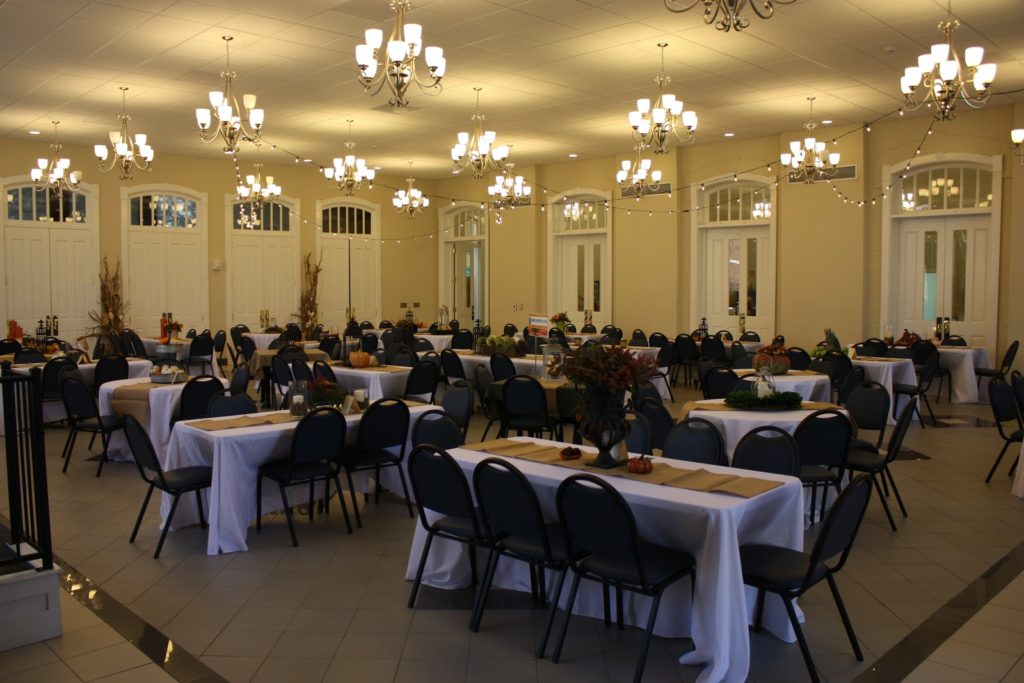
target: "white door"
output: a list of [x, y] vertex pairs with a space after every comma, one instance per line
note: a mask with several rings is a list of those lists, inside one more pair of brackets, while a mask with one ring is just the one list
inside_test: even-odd
[[705, 230], [705, 299], [702, 315], [707, 318], [710, 331], [729, 330], [735, 337], [739, 337], [741, 315], [745, 321], [744, 330], [757, 332], [762, 339], [771, 339], [773, 323], [769, 267], [770, 247], [769, 229], [765, 227], [746, 228]]
[[461, 327], [472, 329], [475, 320], [487, 321], [484, 298], [485, 266], [485, 246], [478, 240], [452, 242], [448, 244], [449, 251], [450, 297], [447, 303], [451, 312], [451, 320], [459, 320]]
[[574, 235], [562, 235], [555, 238], [559, 254], [557, 279], [558, 294], [555, 300], [557, 309], [548, 313], [565, 311], [579, 329], [588, 310], [592, 313], [594, 325], [599, 329], [604, 325], [612, 322], [609, 315], [610, 293], [605, 286], [609, 274], [607, 240], [605, 235], [578, 236]]
[[349, 316], [355, 316], [358, 321], [369, 320], [376, 326], [384, 315], [381, 309], [381, 252], [377, 224], [380, 206], [355, 199], [318, 204], [318, 213], [321, 217], [316, 244], [316, 258], [322, 257], [319, 297], [319, 322], [329, 329], [343, 331]]
[[995, 348], [995, 339], [991, 338], [991, 323], [994, 319], [996, 302], [990, 301], [988, 279], [999, 275], [988, 271], [991, 222], [988, 216], [951, 216], [919, 218], [901, 220], [898, 228], [899, 250], [896, 263], [899, 288], [897, 295], [897, 337], [904, 327], [927, 338], [938, 317], [951, 319], [951, 333], [963, 336], [969, 344]]
[[292, 315], [298, 311], [300, 291], [300, 261], [298, 239], [289, 235], [283, 236], [248, 230], [235, 230], [230, 238], [230, 256], [229, 264], [231, 309], [229, 313], [229, 325], [245, 324], [254, 329], [259, 325], [259, 311], [268, 310], [273, 321], [282, 327], [293, 320]]

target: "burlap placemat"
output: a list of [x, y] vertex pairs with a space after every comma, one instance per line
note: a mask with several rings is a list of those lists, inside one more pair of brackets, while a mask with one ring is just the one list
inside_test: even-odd
[[[685, 420], [691, 411], [698, 410], [702, 411], [723, 412], [733, 411], [746, 412], [761, 412], [765, 413], [780, 412], [788, 412], [784, 410], [750, 410], [730, 407], [724, 403], [709, 401], [688, 401], [683, 407], [679, 421]], [[829, 409], [838, 409], [842, 407], [830, 402], [806, 401], [802, 401], [800, 407], [791, 410], [800, 410], [813, 411]]]
[[198, 420], [187, 423], [191, 426], [204, 431], [219, 431], [265, 425], [279, 424], [298, 421], [302, 418], [285, 413], [278, 412], [262, 415], [244, 415], [225, 419], [209, 420]]
[[746, 498], [750, 498], [781, 486], [784, 482], [720, 473], [714, 473], [702, 468], [688, 471], [684, 474], [666, 482], [667, 486], [688, 490], [713, 493], [723, 493]]
[[148, 424], [149, 414], [149, 394], [154, 388], [168, 385], [161, 385], [147, 381], [147, 382], [118, 386], [113, 390], [111, 404], [113, 412], [122, 417], [132, 415], [143, 425]]

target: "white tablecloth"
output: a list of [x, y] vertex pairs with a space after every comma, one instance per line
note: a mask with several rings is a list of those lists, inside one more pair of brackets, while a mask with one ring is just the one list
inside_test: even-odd
[[[148, 419], [143, 425], [149, 436], [159, 458], [164, 458], [171, 433], [171, 420], [177, 413], [185, 382], [165, 385], [153, 388], [149, 393], [149, 412]], [[149, 382], [148, 376], [108, 382], [101, 386], [99, 391], [98, 402], [101, 415], [113, 414], [112, 405], [114, 390], [120, 386]], [[113, 460], [132, 460], [133, 456], [129, 448], [123, 431], [116, 431], [111, 437], [108, 448], [108, 456]], [[227, 388], [228, 380], [221, 378], [222, 384]]]
[[357, 389], [366, 389], [368, 399], [372, 402], [387, 397], [400, 397], [404, 395], [405, 388], [411, 368], [398, 366], [387, 366], [393, 368], [397, 368], [397, 372], [387, 372], [337, 366], [331, 366], [339, 385], [349, 393]]
[[[778, 427], [793, 435], [798, 425], [814, 410], [769, 411], [739, 410], [700, 410], [699, 406], [703, 403], [724, 403], [724, 398], [696, 402], [698, 407], [689, 412], [689, 416], [704, 418], [716, 425], [724, 439], [727, 456], [731, 462], [735, 449], [742, 437], [755, 428], [768, 425]], [[845, 410], [839, 410], [847, 415]]]
[[[825, 402], [831, 400], [831, 385], [829, 377], [823, 374], [805, 375], [788, 374], [773, 376], [772, 379], [778, 392], [797, 392], [804, 400]], [[740, 369], [735, 373], [742, 378], [754, 375], [754, 370]]]
[[[193, 365], [187, 368], [190, 375], [197, 375], [207, 373], [217, 377], [223, 376], [217, 360], [217, 353], [213, 350], [211, 365], [212, 371], [207, 369], [205, 366]], [[187, 339], [181, 339], [179, 343], [175, 343], [178, 348], [175, 358], [178, 362], [188, 360], [191, 347], [191, 340]], [[162, 344], [158, 339], [142, 337], [141, 339], [147, 353], [151, 358], [159, 354], [157, 347]]]
[[[740, 543], [767, 543], [802, 549], [803, 537], [802, 486], [796, 478], [756, 473], [757, 477], [785, 481], [784, 485], [752, 499], [682, 490], [618, 478], [608, 478], [629, 502], [644, 540], [687, 550], [697, 559], [696, 592], [691, 605], [689, 580], [681, 580], [666, 589], [655, 626], [655, 634], [666, 637], [692, 637], [696, 649], [679, 659], [684, 665], [706, 664], [699, 681], [745, 681], [749, 666], [749, 628], [754, 606], [754, 589], [744, 589], [738, 551]], [[442, 588], [460, 588], [470, 581], [467, 545], [438, 538], [434, 540], [424, 574], [424, 584]], [[531, 480], [547, 518], [555, 520], [554, 492], [561, 481], [575, 470], [516, 459], [514, 464]], [[529, 573], [525, 564], [505, 557], [498, 565], [494, 586], [523, 591], [529, 590]], [[779, 599], [769, 596], [766, 603], [765, 627], [790, 642], [795, 639]], [[597, 617], [603, 614], [601, 591], [596, 583], [583, 581], [573, 612]], [[625, 622], [645, 626], [650, 598], [624, 593]], [[410, 550], [406, 578], [414, 578], [426, 534], [418, 523]], [[469, 477], [475, 465], [489, 455], [464, 449], [450, 451]], [[691, 467], [685, 463], [655, 458], [674, 467]], [[728, 468], [704, 466], [711, 471], [736, 473]], [[568, 593], [568, 581], [562, 595], [563, 605]], [[546, 585], [556, 585], [552, 575]]]
[[[297, 422], [209, 432], [190, 426], [188, 422], [180, 422], [173, 429], [163, 464], [168, 469], [196, 465], [213, 466], [213, 484], [203, 500], [207, 503], [209, 525], [207, 553], [247, 551], [246, 531], [256, 514], [256, 484], [259, 466], [272, 459], [287, 456]], [[174, 529], [198, 523], [196, 505], [184, 500], [175, 512]], [[266, 512], [281, 509], [280, 493], [275, 485], [264, 486], [262, 508]], [[382, 485], [390, 490], [402, 491], [396, 474], [386, 467], [382, 474]], [[347, 442], [353, 444], [362, 414], [347, 416]], [[410, 436], [415, 423], [423, 413], [437, 408], [428, 404], [410, 407]], [[308, 500], [308, 484], [289, 488], [289, 500], [297, 502]], [[172, 498], [164, 494], [161, 506], [161, 519], [165, 521]], [[411, 448], [407, 434], [406, 454]]]
[[[852, 360], [853, 365], [863, 367], [865, 371], [865, 379], [877, 382], [884, 386], [889, 393], [891, 403], [896, 400], [894, 396], [892, 387], [894, 383], [913, 385], [917, 383], [914, 365], [912, 359], [873, 360], [859, 357]], [[905, 401], [907, 397], [900, 397], [896, 410], [897, 414]], [[889, 424], [895, 424], [892, 408], [890, 409]]]
[[[268, 349], [271, 343], [280, 337], [282, 333], [255, 333], [250, 332], [241, 334], [244, 337], [249, 337], [253, 339], [256, 349]], [[300, 341], [294, 343], [303, 348], [319, 348], [319, 342], [315, 341]]]
[[[1018, 497], [1024, 498], [1024, 463], [1018, 461], [1015, 477], [1012, 486], [1012, 494]], [[1024, 462], [1024, 443], [1022, 445], [1019, 457]]]
[[948, 380], [952, 383], [952, 401], [956, 403], [976, 403], [979, 399], [978, 382], [975, 372], [975, 367], [988, 367], [988, 357], [987, 350], [983, 347], [968, 347], [938, 346], [940, 366], [949, 370], [950, 376]]

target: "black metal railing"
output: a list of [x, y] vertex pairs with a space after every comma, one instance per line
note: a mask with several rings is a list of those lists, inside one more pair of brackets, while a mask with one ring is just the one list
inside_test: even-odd
[[11, 564], [38, 561], [38, 569], [52, 569], [53, 562], [43, 429], [41, 370], [33, 367], [29, 376], [11, 374], [6, 362], [0, 376], [0, 397], [2, 401], [7, 487], [11, 542], [16, 557], [0, 561], [0, 567]]

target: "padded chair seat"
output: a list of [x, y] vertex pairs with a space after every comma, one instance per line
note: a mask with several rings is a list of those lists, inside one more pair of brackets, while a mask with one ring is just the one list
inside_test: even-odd
[[[497, 545], [516, 555], [540, 558], [544, 557], [544, 549], [543, 544], [539, 538], [534, 538], [521, 535], [515, 535], [503, 538], [497, 541]], [[555, 560], [561, 562], [567, 559], [562, 530], [560, 523], [550, 523], [545, 526], [552, 555]]]
[[892, 387], [893, 393], [914, 395], [918, 393], [918, 386], [913, 384], [893, 383]]
[[116, 415], [102, 415], [97, 418], [91, 418], [80, 420], [77, 424], [77, 428], [82, 431], [89, 432], [112, 431], [122, 428], [123, 424], [121, 417]]
[[[307, 463], [300, 463], [291, 468], [291, 479], [298, 481], [327, 476], [331, 475], [333, 471], [329, 463], [325, 462], [311, 462]], [[289, 477], [289, 459], [270, 461], [260, 466], [260, 474], [276, 481], [286, 481]]]
[[466, 517], [448, 516], [444, 516], [433, 522], [431, 526], [437, 532], [469, 540], [477, 540], [472, 520]]
[[185, 492], [210, 486], [212, 479], [212, 468], [208, 466], [191, 466], [165, 471], [163, 475], [169, 489], [173, 491]]
[[[694, 557], [686, 552], [654, 544], [641, 542], [639, 547], [641, 563], [645, 570], [645, 577], [649, 586], [669, 583], [679, 576], [693, 569], [695, 565]], [[579, 561], [578, 565], [582, 570], [615, 580], [639, 586], [640, 580], [636, 572], [636, 562], [626, 558], [603, 556], [589, 556]]]
[[851, 450], [848, 454], [845, 466], [847, 469], [851, 469], [859, 471], [868, 471], [879, 470], [885, 465], [886, 455], [877, 451], [860, 450], [856, 451]]
[[398, 461], [398, 456], [384, 449], [363, 449], [355, 451], [350, 461], [346, 457], [346, 461], [351, 463], [351, 468], [356, 469], [371, 467], [387, 463], [393, 463]]
[[[740, 555], [744, 578], [744, 582], [754, 586], [762, 586], [777, 590], [794, 591], [800, 588], [807, 574], [810, 558], [808, 554], [792, 549], [768, 545], [753, 544], [741, 546]], [[817, 582], [825, 576], [827, 569], [824, 563], [819, 563], [813, 570], [811, 583]]]
[[977, 376], [990, 377], [995, 378], [993, 377], [1001, 376], [1001, 372], [1000, 369], [992, 368], [975, 368], [975, 373]]
[[859, 438], [852, 438], [849, 445], [849, 451], [851, 452], [857, 450], [873, 452], [878, 452], [875, 443]]
[[837, 481], [838, 477], [836, 471], [821, 465], [801, 465], [799, 475], [801, 482], [810, 484]]

